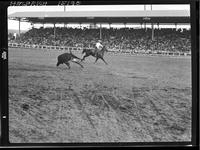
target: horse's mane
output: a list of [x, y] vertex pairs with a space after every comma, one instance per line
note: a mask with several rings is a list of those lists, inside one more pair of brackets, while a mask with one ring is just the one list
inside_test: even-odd
[[[83, 53], [87, 51], [92, 51], [96, 49], [94, 48], [83, 48], [82, 54]], [[107, 49], [106, 46], [103, 46], [101, 52], [103, 49]]]

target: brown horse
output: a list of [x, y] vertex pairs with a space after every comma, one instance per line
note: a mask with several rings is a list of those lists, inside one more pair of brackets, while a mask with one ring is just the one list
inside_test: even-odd
[[103, 50], [97, 51], [97, 49], [83, 49], [82, 54], [84, 54], [85, 52], [85, 54], [82, 59], [81, 61], [85, 60], [85, 58], [91, 55], [92, 56], [96, 58], [95, 64], [99, 58], [104, 61], [104, 62], [107, 66], [107, 63], [104, 59], [103, 57], [105, 52], [109, 52], [108, 51], [107, 49], [104, 45], [102, 49]]

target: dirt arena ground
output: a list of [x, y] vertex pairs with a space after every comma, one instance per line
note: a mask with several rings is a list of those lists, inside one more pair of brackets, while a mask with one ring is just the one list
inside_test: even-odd
[[[64, 143], [83, 142], [160, 142], [191, 141], [191, 61], [191, 57], [148, 56], [121, 54], [111, 54], [107, 53], [104, 58], [109, 63], [106, 65], [100, 60], [94, 65], [95, 58], [91, 57], [86, 58], [83, 69], [76, 64], [71, 63], [71, 70], [68, 70], [66, 65], [61, 65], [56, 68], [57, 56], [65, 51], [58, 51], [10, 48], [9, 51], [9, 137], [11, 143], [27, 143], [66, 142]], [[75, 55], [82, 57], [81, 52], [74, 52]]]

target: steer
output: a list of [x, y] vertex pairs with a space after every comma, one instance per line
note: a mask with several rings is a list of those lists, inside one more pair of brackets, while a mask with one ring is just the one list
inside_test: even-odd
[[69, 61], [71, 61], [78, 64], [79, 65], [83, 68], [84, 68], [78, 61], [78, 60], [82, 60], [81, 59], [71, 53], [71, 50], [70, 53], [66, 53], [59, 55], [57, 59], [58, 59], [57, 66], [59, 66], [59, 65], [64, 63], [65, 64], [67, 65], [70, 70], [70, 66]]

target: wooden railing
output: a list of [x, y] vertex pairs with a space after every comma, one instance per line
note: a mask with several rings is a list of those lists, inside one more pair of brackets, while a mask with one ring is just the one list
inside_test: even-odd
[[[146, 50], [141, 50], [125, 49], [109, 49], [108, 48], [109, 52], [115, 53], [119, 53], [134, 54], [142, 54], [157, 55], [161, 55], [178, 56], [191, 56], [191, 52], [177, 52], [165, 51], [153, 50], [155, 51], [148, 50], [144, 51]], [[40, 45], [32, 45], [26, 44], [20, 43], [22, 44], [16, 43], [8, 43], [8, 47], [19, 48], [32, 48], [36, 49], [53, 50], [63, 50], [70, 51], [68, 50], [74, 51], [78, 51], [83, 49], [83, 47], [76, 47], [56, 46]], [[87, 48], [87, 49], [91, 49], [89, 48], [91, 47]]]

